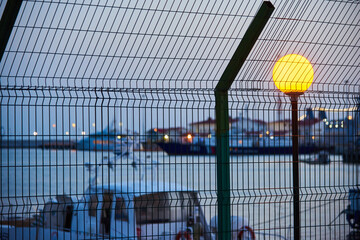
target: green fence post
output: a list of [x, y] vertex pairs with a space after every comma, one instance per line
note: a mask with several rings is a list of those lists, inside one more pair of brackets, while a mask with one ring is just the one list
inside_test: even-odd
[[251, 50], [274, 10], [274, 6], [268, 1], [264, 1], [261, 6], [246, 32], [225, 70], [220, 79], [215, 89], [215, 98], [216, 104], [215, 108], [216, 114], [216, 136], [217, 140], [216, 144], [217, 162], [217, 189], [218, 211], [218, 239], [225, 240], [231, 240], [230, 193], [230, 177], [229, 154], [229, 124], [228, 101], [228, 91]]
[[7, 0], [7, 2], [1, 18], [0, 25], [0, 63], [6, 47], [6, 46], [15, 22], [20, 8], [22, 3], [22, 0]]

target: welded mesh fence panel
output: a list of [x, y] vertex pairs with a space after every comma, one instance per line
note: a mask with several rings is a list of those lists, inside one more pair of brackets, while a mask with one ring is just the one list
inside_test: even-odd
[[[217, 178], [215, 102], [214, 90], [231, 57], [260, 6], [261, 1], [95, 1], [27, 1], [23, 0], [0, 64], [1, 98], [1, 148], [0, 239], [53, 239], [106, 238], [155, 239], [217, 239]], [[290, 98], [275, 87], [272, 75], [275, 63], [282, 57], [292, 53], [304, 56], [311, 62], [314, 73], [313, 85], [298, 99], [300, 223], [301, 239], [358, 239], [360, 222], [359, 164], [360, 160], [359, 69], [359, 35], [360, 7], [358, 1], [272, 1], [275, 10], [240, 71], [229, 92], [229, 130], [230, 176], [222, 176], [230, 179], [232, 239], [294, 239], [292, 130]], [[7, 17], [4, 0], [0, 5], [2, 20]]]

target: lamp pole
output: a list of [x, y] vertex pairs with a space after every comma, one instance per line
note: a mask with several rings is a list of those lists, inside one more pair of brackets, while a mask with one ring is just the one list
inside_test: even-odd
[[298, 96], [291, 96], [290, 99], [291, 99], [292, 111], [292, 154], [293, 162], [292, 160], [293, 182], [293, 204], [294, 220], [293, 218], [294, 226], [294, 238], [295, 240], [299, 240], [300, 238], [300, 211], [299, 188], [299, 164], [298, 157], [299, 153], [298, 146]]
[[293, 184], [292, 188], [293, 192], [293, 215], [294, 237], [295, 240], [300, 240], [300, 200], [299, 161], [298, 157], [299, 153], [298, 141], [299, 137], [298, 130], [298, 98], [311, 86], [314, 76], [314, 72], [311, 63], [303, 56], [296, 54], [288, 54], [277, 61], [274, 67], [273, 74], [273, 79], [275, 84], [278, 89], [290, 97], [292, 109], [292, 175]]

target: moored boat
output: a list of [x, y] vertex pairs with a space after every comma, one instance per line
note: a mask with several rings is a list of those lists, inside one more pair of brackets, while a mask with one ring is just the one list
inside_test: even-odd
[[[287, 137], [267, 137], [263, 140], [256, 143], [250, 138], [241, 137], [237, 138], [233, 136], [234, 137], [230, 137], [229, 151], [230, 155], [283, 155], [292, 154], [292, 145], [291, 138]], [[216, 155], [216, 137], [210, 142], [185, 143], [177, 142], [166, 142], [162, 141], [157, 143], [168, 155]], [[320, 147], [316, 145], [312, 144], [306, 145], [299, 145], [299, 154], [309, 154], [318, 152], [325, 149], [324, 147]]]
[[[87, 136], [82, 137], [82, 139], [77, 142], [77, 150], [81, 150], [86, 151], [86, 150], [95, 151], [107, 151], [114, 152], [114, 154], [119, 155], [132, 152], [136, 143], [136, 139], [137, 135], [135, 133], [128, 130], [124, 131], [116, 129], [114, 123], [112, 127], [108, 127], [102, 131], [91, 134]], [[140, 145], [140, 143], [137, 144]]]
[[[153, 181], [145, 181], [102, 183], [98, 183], [97, 171], [99, 167], [107, 166], [111, 169], [112, 162], [108, 160], [100, 164], [88, 164], [90, 173], [95, 173], [82, 197], [77, 196], [59, 195], [48, 200], [39, 214], [30, 218], [9, 219], [1, 222], [0, 227], [1, 239], [96, 239], [100, 238], [123, 239], [167, 239], [171, 240], [184, 239], [212, 240], [216, 239], [216, 231], [213, 232], [206, 220], [205, 216], [200, 203], [199, 192], [195, 190], [176, 183]], [[245, 218], [237, 217], [232, 218], [244, 219], [242, 226], [236, 225], [235, 231], [240, 231], [234, 235], [249, 236], [252, 240], [253, 232]]]

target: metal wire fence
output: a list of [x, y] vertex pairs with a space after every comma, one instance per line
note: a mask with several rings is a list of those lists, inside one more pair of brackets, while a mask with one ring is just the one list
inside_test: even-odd
[[[358, 239], [360, 222], [359, 194], [360, 132], [359, 35], [360, 1], [272, 1], [275, 9], [237, 75], [228, 93], [229, 131], [225, 133], [229, 143], [225, 149], [229, 154], [229, 176], [216, 175], [222, 163], [216, 153], [221, 150], [217, 140], [214, 90], [226, 67], [263, 1], [196, 1], [25, 0], [0, 2], [2, 56], [0, 64], [1, 98], [1, 142], [0, 239], [220, 239], [224, 236], [235, 239]], [[314, 74], [312, 85], [298, 100], [298, 134], [293, 134], [291, 99], [276, 88], [273, 79], [274, 65], [286, 54], [298, 54], [310, 61]], [[228, 235], [224, 235], [219, 223], [219, 200], [223, 196], [218, 192], [219, 181], [230, 181], [230, 210]], [[296, 223], [294, 176], [294, 161], [299, 167], [299, 210], [300, 222]], [[294, 139], [298, 139], [298, 162], [293, 157]]]

